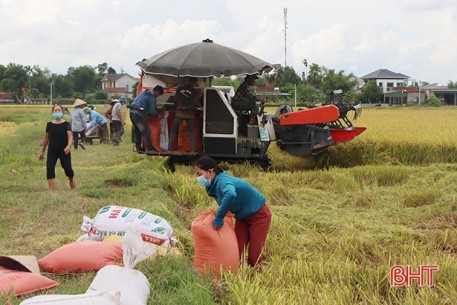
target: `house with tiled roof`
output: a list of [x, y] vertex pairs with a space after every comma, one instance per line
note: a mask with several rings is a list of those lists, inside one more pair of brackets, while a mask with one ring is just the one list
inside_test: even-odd
[[118, 97], [121, 96], [125, 96], [129, 98], [134, 98], [132, 93], [134, 88], [135, 83], [139, 82], [139, 78], [136, 78], [126, 73], [122, 73], [120, 74], [108, 74], [103, 77], [102, 82], [102, 89], [106, 91], [108, 95], [108, 98]]
[[383, 103], [391, 105], [397, 105], [416, 104], [420, 105], [427, 102], [430, 96], [435, 96], [442, 100], [444, 105], [457, 105], [457, 89], [452, 88], [448, 88], [448, 86], [439, 86], [436, 84], [431, 84], [415, 86], [408, 86], [411, 81], [410, 77], [401, 73], [397, 73], [386, 69], [380, 69], [361, 77], [365, 82], [370, 81], [375, 81], [384, 92], [383, 99]]
[[384, 91], [382, 92], [387, 92], [392, 91], [394, 87], [399, 87], [406, 86], [410, 77], [401, 73], [394, 72], [387, 69], [380, 69], [361, 77], [365, 82], [371, 81], [375, 81], [378, 86]]

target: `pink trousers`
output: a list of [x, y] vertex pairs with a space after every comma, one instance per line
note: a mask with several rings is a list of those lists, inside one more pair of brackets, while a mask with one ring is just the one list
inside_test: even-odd
[[248, 263], [250, 266], [254, 266], [262, 262], [262, 251], [266, 241], [271, 221], [272, 214], [266, 203], [257, 212], [246, 219], [239, 220], [237, 219], [235, 223], [235, 231], [238, 242], [240, 257], [241, 259], [246, 249], [248, 250]]

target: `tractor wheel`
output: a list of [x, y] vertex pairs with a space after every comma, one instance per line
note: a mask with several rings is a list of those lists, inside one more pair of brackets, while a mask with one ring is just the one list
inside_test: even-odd
[[271, 170], [272, 166], [272, 161], [267, 155], [264, 159], [260, 159], [253, 162], [260, 167], [263, 171], [267, 172]]
[[165, 162], [164, 165], [164, 167], [172, 173], [174, 173], [176, 170], [174, 162], [172, 158], [168, 157]]

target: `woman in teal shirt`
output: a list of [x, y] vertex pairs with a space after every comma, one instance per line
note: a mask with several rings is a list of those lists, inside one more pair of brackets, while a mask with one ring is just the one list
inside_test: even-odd
[[229, 211], [234, 214], [236, 220], [234, 229], [237, 237], [240, 255], [241, 259], [246, 248], [248, 252], [248, 264], [251, 266], [259, 266], [262, 261], [261, 255], [263, 250], [270, 226], [272, 214], [266, 203], [266, 197], [245, 180], [231, 176], [223, 171], [212, 158], [206, 157], [201, 157], [195, 164], [194, 169], [197, 175], [198, 183], [204, 186], [209, 196], [214, 197], [219, 206], [213, 224], [214, 228], [217, 230], [224, 225], [223, 219]]

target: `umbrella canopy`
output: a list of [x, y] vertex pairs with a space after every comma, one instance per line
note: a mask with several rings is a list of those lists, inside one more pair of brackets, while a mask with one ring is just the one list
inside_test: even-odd
[[154, 74], [176, 76], [215, 77], [260, 73], [263, 71], [268, 72], [272, 70], [273, 66], [269, 63], [256, 57], [241, 51], [215, 43], [211, 40], [207, 39], [201, 42], [186, 45], [171, 49], [156, 55], [148, 59], [144, 59], [136, 64], [147, 73]]

